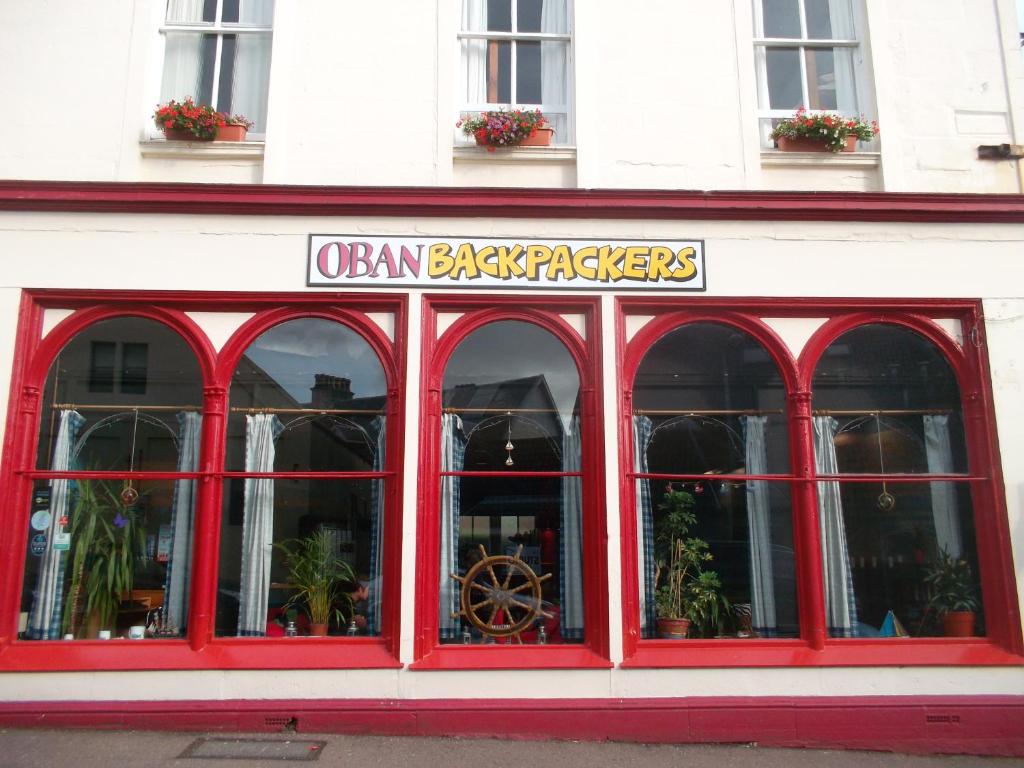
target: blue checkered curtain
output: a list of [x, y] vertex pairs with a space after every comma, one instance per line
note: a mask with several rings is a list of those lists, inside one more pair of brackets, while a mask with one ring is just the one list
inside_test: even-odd
[[[931, 482], [930, 490], [937, 546], [952, 558], [959, 559], [962, 553], [962, 540], [955, 484], [947, 482]], [[925, 444], [928, 472], [932, 474], [949, 474], [953, 472], [953, 464], [948, 423], [948, 415], [923, 415]]]
[[[451, 578], [452, 574], [459, 573], [458, 552], [460, 521], [460, 477], [441, 476], [441, 540], [439, 584], [440, 591], [439, 622], [441, 640], [453, 640], [458, 638], [461, 632], [461, 624], [457, 614], [459, 610], [459, 595], [458, 582]], [[443, 413], [441, 419], [441, 472], [463, 471], [466, 442], [461, 418], [457, 414]]]
[[[851, 637], [856, 635], [857, 614], [841, 498], [840, 486], [837, 481], [822, 481], [817, 483], [821, 551], [823, 570], [826, 616], [829, 634], [835, 637]], [[838, 465], [834, 442], [838, 424], [831, 416], [817, 416], [813, 418], [814, 434], [815, 462], [817, 474], [838, 474]]]
[[[637, 560], [641, 578], [639, 600], [641, 637], [653, 637], [656, 632], [656, 607], [654, 597], [656, 568], [654, 551], [653, 518], [653, 509], [650, 488], [650, 481], [646, 479], [636, 479], [636, 516], [638, 553]], [[633, 437], [634, 471], [638, 473], [645, 473], [649, 472], [646, 452], [653, 433], [652, 419], [643, 415], [633, 415]]]
[[[238, 636], [265, 636], [269, 600], [270, 570], [273, 545], [274, 480], [269, 478], [246, 478], [244, 486], [242, 545], [242, 558], [238, 628]], [[274, 414], [255, 414], [246, 417], [246, 440], [245, 471], [257, 473], [272, 472], [274, 468], [275, 441], [283, 429], [281, 421]]]
[[[371, 516], [370, 580], [368, 586], [368, 602], [367, 633], [373, 636], [380, 633], [381, 609], [382, 564], [384, 517], [384, 479], [371, 480], [372, 489]], [[377, 416], [372, 423], [377, 435], [373, 466], [373, 471], [381, 471], [385, 465], [386, 421], [385, 416]]]
[[[192, 553], [193, 531], [198, 483], [193, 478], [175, 481], [170, 523], [171, 535], [170, 555], [165, 579], [164, 620], [169, 626], [177, 628], [182, 632], [186, 630]], [[177, 414], [179, 429], [177, 471], [182, 472], [194, 472], [198, 469], [202, 416], [196, 412], [183, 411]]]
[[[772, 556], [771, 518], [768, 481], [746, 481], [746, 501], [749, 535], [751, 613], [752, 627], [762, 636], [771, 637], [777, 635], [777, 627]], [[765, 441], [766, 416], [747, 416], [742, 419], [744, 427], [746, 473], [752, 475], [767, 475], [767, 463]]]
[[[580, 477], [563, 477], [562, 481], [560, 553], [560, 600], [560, 633], [564, 640], [582, 640], [584, 627], [582, 559], [582, 506]], [[578, 413], [574, 413], [570, 421], [569, 427], [563, 434], [562, 466], [563, 472], [579, 472], [581, 467], [581, 452], [580, 421]]]
[[[50, 481], [49, 513], [50, 517], [45, 551], [42, 557], [27, 628], [27, 636], [32, 639], [60, 639], [61, 633], [62, 607], [61, 603], [64, 585], [65, 551], [52, 548], [56, 534], [65, 531], [60, 519], [68, 515], [73, 481], [59, 479]], [[58, 429], [50, 469], [58, 473], [71, 469], [73, 448], [85, 419], [77, 411], [66, 409], [60, 411]]]

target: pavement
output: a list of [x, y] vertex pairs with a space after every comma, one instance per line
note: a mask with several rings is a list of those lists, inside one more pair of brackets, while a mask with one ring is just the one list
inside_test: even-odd
[[[307, 765], [319, 768], [444, 768], [451, 765], [461, 768], [622, 768], [878, 768], [987, 768], [1024, 766], [1024, 759], [963, 756], [921, 756], [874, 752], [762, 748], [751, 745], [656, 745], [592, 742], [390, 737], [304, 734], [243, 734], [82, 730], [0, 729], [0, 768], [240, 768], [282, 768], [289, 765]], [[199, 753], [210, 754], [217, 750], [227, 750], [239, 756], [232, 758], [195, 757]], [[264, 757], [277, 753], [292, 753], [290, 760]]]

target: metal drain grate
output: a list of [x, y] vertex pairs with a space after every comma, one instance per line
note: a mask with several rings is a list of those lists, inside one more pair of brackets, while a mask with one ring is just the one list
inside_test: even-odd
[[282, 740], [231, 738], [200, 738], [188, 746], [178, 758], [223, 759], [317, 761], [327, 742], [311, 740]]

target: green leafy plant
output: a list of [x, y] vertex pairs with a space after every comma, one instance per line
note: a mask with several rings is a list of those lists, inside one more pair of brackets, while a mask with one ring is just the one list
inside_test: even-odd
[[146, 534], [138, 519], [134, 504], [126, 504], [110, 484], [101, 481], [79, 480], [76, 484], [76, 495], [69, 523], [71, 582], [63, 615], [64, 633], [80, 630], [79, 618], [85, 616], [84, 628], [94, 624], [101, 629], [113, 629], [122, 598], [133, 589], [137, 558], [144, 554]]
[[227, 113], [220, 113], [220, 115], [223, 120], [224, 125], [244, 126], [248, 130], [255, 126], [253, 121], [240, 114], [230, 115]]
[[706, 568], [713, 560], [708, 543], [702, 539], [688, 536], [689, 528], [697, 523], [693, 510], [694, 498], [689, 492], [674, 489], [670, 483], [658, 508], [663, 513], [655, 520], [654, 543], [656, 562], [656, 585], [655, 600], [658, 617], [670, 619], [689, 619], [696, 635], [703, 636], [710, 632], [717, 631], [722, 620], [729, 613], [729, 603], [722, 591], [722, 586], [717, 572]]
[[792, 119], [783, 119], [776, 125], [771, 134], [772, 139], [787, 138], [807, 138], [822, 140], [831, 151], [838, 152], [843, 150], [849, 136], [856, 136], [858, 140], [867, 141], [874, 137], [879, 131], [877, 122], [868, 122], [860, 118], [848, 118], [834, 113], [824, 112], [810, 113], [800, 106]]
[[967, 560], [951, 557], [945, 550], [940, 550], [938, 557], [925, 571], [924, 580], [932, 595], [927, 607], [941, 614], [952, 612], [967, 611], [976, 612], [979, 607], [977, 587]]
[[162, 130], [174, 129], [188, 133], [201, 140], [212, 140], [216, 136], [218, 128], [225, 124], [225, 116], [207, 105], [196, 105], [190, 97], [186, 97], [184, 101], [180, 102], [172, 99], [165, 104], [158, 106], [153, 116], [155, 125]]
[[496, 147], [516, 146], [526, 138], [535, 134], [539, 128], [546, 126], [546, 119], [540, 110], [508, 110], [501, 109], [482, 112], [479, 116], [458, 121], [456, 126], [461, 128], [465, 135], [474, 137], [478, 144], [486, 145], [490, 152]]
[[337, 555], [337, 543], [333, 532], [322, 527], [314, 533], [300, 539], [292, 539], [275, 545], [284, 553], [284, 563], [288, 571], [288, 584], [294, 590], [285, 607], [300, 606], [304, 608], [312, 624], [327, 624], [333, 619], [342, 624], [351, 613], [353, 606], [352, 598], [344, 586], [356, 583], [356, 578], [351, 566]]

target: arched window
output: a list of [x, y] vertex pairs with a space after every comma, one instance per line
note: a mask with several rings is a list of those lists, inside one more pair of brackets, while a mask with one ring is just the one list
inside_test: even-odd
[[832, 637], [943, 635], [943, 615], [955, 609], [977, 611], [977, 630], [983, 629], [976, 549], [960, 392], [952, 367], [934, 343], [910, 329], [888, 324], [869, 324], [846, 332], [829, 345], [818, 363], [813, 381], [815, 463], [818, 476], [829, 476], [829, 480], [817, 483], [822, 547], [827, 627]]
[[[98, 322], [79, 333], [58, 352], [44, 384], [36, 469], [56, 476], [34, 481], [21, 610], [27, 619], [23, 636], [29, 639], [182, 636], [186, 632], [197, 481], [188, 474], [198, 471], [203, 380], [194, 352], [178, 334], [152, 319], [121, 317]], [[168, 473], [156, 480], [149, 473]]]
[[645, 351], [637, 369], [632, 391], [633, 469], [640, 476], [635, 483], [641, 636], [645, 638], [795, 636], [799, 634], [789, 481], [758, 478], [789, 473], [785, 388], [776, 363], [760, 343], [743, 331], [721, 324], [698, 322], [681, 326], [662, 335]]
[[320, 318], [299, 318], [280, 323], [261, 334], [242, 354], [231, 380], [219, 570], [216, 633], [221, 636], [378, 635], [381, 628], [385, 444], [388, 403], [385, 369], [370, 343], [359, 333], [336, 321]]
[[[569, 350], [552, 332], [530, 322], [502, 320], [479, 327], [458, 343], [445, 368], [442, 383], [440, 541], [441, 570], [439, 624], [441, 643], [569, 643], [584, 640], [583, 578], [583, 508], [582, 504], [580, 374]], [[532, 572], [501, 561], [483, 570], [474, 568], [484, 557], [517, 555]]]

